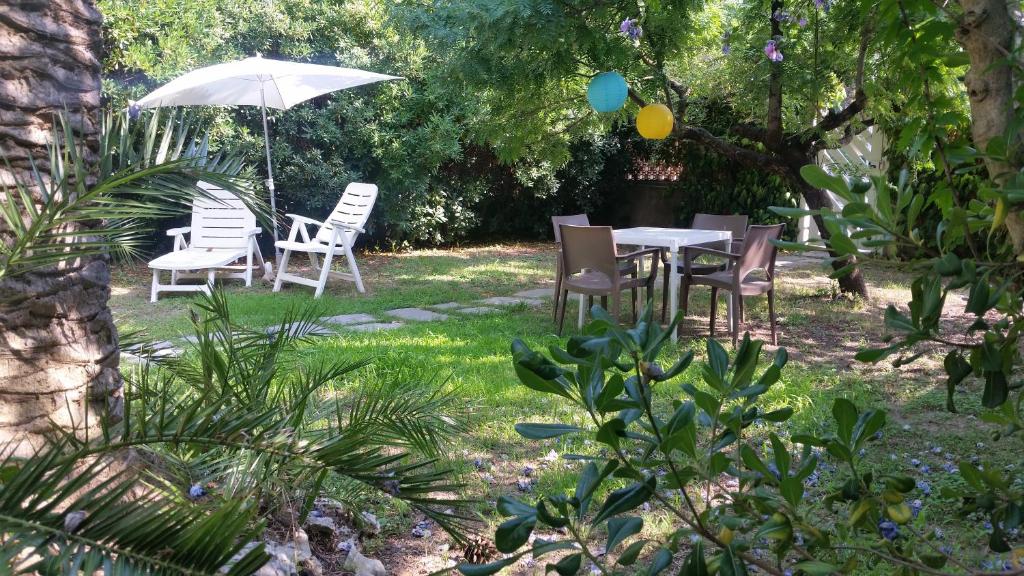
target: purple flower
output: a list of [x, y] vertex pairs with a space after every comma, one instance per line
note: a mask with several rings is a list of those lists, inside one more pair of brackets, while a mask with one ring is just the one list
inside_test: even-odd
[[814, 0], [815, 6], [820, 9], [824, 9], [826, 13], [830, 11], [830, 4], [831, 4], [829, 0]]
[[917, 487], [921, 490], [922, 493], [926, 496], [930, 495], [931, 491], [930, 484], [926, 481], [922, 480], [916, 482]]
[[923, 502], [919, 499], [915, 499], [910, 503], [910, 507], [914, 518], [916, 518], [922, 509], [923, 507]]
[[930, 471], [930, 466], [926, 465], [922, 465], [919, 470], [923, 474], [929, 474], [931, 470]]
[[891, 541], [896, 539], [899, 535], [899, 531], [898, 527], [894, 522], [887, 520], [881, 520], [878, 524], [878, 528], [881, 535], [886, 539]]
[[764, 52], [768, 58], [772, 62], [781, 62], [783, 59], [783, 55], [779, 49], [778, 49], [776, 40], [772, 39], [773, 40], [768, 40], [764, 48]]
[[632, 19], [627, 17], [620, 24], [620, 33], [627, 36], [632, 40], [638, 40], [642, 35], [642, 28], [638, 24], [638, 20], [634, 18]]
[[943, 464], [943, 468], [946, 472], [950, 474], [954, 474], [958, 472], [958, 468], [954, 465], [948, 462]]
[[773, 19], [779, 22], [785, 21], [789, 19], [789, 14], [781, 9], [777, 9], [773, 14]]
[[189, 489], [188, 494], [190, 498], [194, 500], [202, 497], [206, 495], [206, 491], [201, 485], [197, 484], [193, 484]]
[[128, 115], [130, 119], [134, 120], [138, 118], [141, 113], [141, 106], [140, 106], [134, 102], [131, 102], [128, 108]]
[[917, 467], [920, 466], [921, 463], [919, 459], [913, 458], [910, 462], [913, 467]]
[[724, 55], [728, 55], [732, 52], [731, 51], [730, 45], [726, 43], [727, 44], [723, 44], [722, 48], [722, 52]]
[[[806, 26], [808, 23], [807, 19], [804, 17], [800, 17], [798, 21], [798, 26], [802, 28]], [[880, 438], [880, 431], [879, 433], [878, 432]]]

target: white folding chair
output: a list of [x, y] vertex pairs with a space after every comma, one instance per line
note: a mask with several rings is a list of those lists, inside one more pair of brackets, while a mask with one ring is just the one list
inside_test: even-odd
[[[333, 276], [356, 282], [357, 291], [364, 294], [365, 290], [352, 249], [358, 234], [365, 232], [364, 228], [377, 197], [378, 189], [376, 185], [363, 183], [349, 183], [335, 209], [325, 222], [293, 214], [286, 215], [293, 221], [288, 240], [276, 242], [276, 247], [283, 250], [274, 287], [275, 292], [281, 289], [283, 282], [292, 282], [316, 288], [314, 297], [320, 297], [324, 291], [328, 277]], [[302, 252], [308, 254], [313, 269], [320, 271], [317, 279], [306, 278], [286, 272], [291, 252]], [[339, 249], [344, 252], [350, 271], [346, 273], [331, 270], [332, 261]], [[319, 227], [314, 237], [310, 235], [305, 225], [315, 225]], [[318, 255], [323, 255], [323, 266], [318, 262]]]
[[[264, 262], [256, 240], [261, 230], [256, 224], [256, 217], [234, 194], [206, 182], [199, 182], [198, 186], [208, 193], [210, 197], [197, 197], [193, 203], [191, 226], [168, 230], [166, 235], [175, 237], [173, 251], [151, 261], [148, 266], [153, 272], [151, 291], [151, 302], [157, 302], [159, 292], [178, 292], [201, 291], [208, 293], [216, 277], [244, 279], [246, 286], [251, 286], [253, 270], [264, 270], [266, 279], [272, 277], [271, 265]], [[178, 284], [179, 280], [187, 278], [205, 278], [208, 282], [200, 284]], [[161, 271], [171, 271], [171, 284], [160, 284]], [[190, 234], [190, 243], [185, 240], [185, 234]], [[245, 259], [244, 265], [235, 263]]]

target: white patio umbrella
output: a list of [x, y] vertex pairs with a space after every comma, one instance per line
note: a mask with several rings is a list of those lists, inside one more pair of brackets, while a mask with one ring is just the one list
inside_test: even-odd
[[279, 239], [276, 215], [276, 203], [266, 111], [267, 107], [284, 110], [319, 95], [371, 83], [403, 78], [355, 69], [268, 59], [258, 56], [236, 61], [214, 65], [189, 72], [155, 90], [132, 104], [142, 109], [182, 105], [240, 105], [261, 106], [268, 176], [266, 182], [270, 195], [275, 243]]

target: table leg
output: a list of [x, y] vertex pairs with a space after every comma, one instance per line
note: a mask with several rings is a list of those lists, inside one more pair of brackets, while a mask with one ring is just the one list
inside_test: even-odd
[[[678, 256], [678, 251], [676, 247], [672, 247], [670, 257], [669, 280], [669, 312], [669, 323], [675, 318], [678, 311], [679, 293], [680, 279], [679, 279], [677, 262]], [[672, 331], [671, 340], [674, 344], [678, 339], [678, 329]]]
[[578, 329], [581, 331], [584, 325], [586, 309], [586, 302], [584, 294], [579, 294], [578, 319]]

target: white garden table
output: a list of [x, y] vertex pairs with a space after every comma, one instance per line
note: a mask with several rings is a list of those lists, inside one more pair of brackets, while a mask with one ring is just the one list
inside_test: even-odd
[[[670, 275], [669, 279], [670, 303], [670, 319], [674, 318], [678, 309], [680, 278], [678, 271], [678, 258], [680, 249], [689, 246], [714, 242], [731, 241], [731, 232], [727, 231], [672, 228], [649, 227], [636, 227], [632, 228], [613, 230], [615, 244], [645, 247], [661, 247], [668, 251], [670, 259]], [[671, 338], [674, 343], [677, 339], [677, 332], [673, 331]]]

